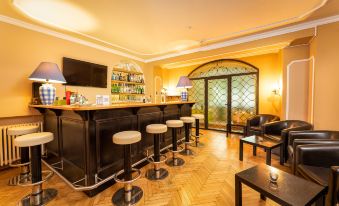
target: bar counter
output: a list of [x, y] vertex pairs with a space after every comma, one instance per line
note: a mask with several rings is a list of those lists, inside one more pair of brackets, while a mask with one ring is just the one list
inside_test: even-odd
[[[146, 133], [146, 125], [156, 123], [164, 123], [168, 120], [173, 119], [178, 119], [182, 116], [191, 116], [191, 109], [195, 102], [187, 102], [149, 103], [116, 104], [105, 106], [60, 106], [30, 105], [30, 107], [39, 110], [44, 118], [44, 131], [51, 132], [54, 134], [54, 140], [46, 145], [47, 150], [47, 154], [43, 161], [74, 189], [79, 191], [83, 191], [89, 196], [93, 196], [114, 183], [112, 179], [113, 174], [123, 169], [123, 146], [112, 144], [112, 135], [118, 132], [129, 130], [136, 130], [142, 132], [142, 140], [136, 144], [132, 145], [132, 162], [136, 165], [144, 165], [145, 161], [145, 150], [153, 148], [153, 139], [152, 135]], [[163, 150], [171, 145], [171, 132], [169, 131], [162, 137], [161, 144]], [[178, 133], [178, 139], [184, 138], [183, 130]]]

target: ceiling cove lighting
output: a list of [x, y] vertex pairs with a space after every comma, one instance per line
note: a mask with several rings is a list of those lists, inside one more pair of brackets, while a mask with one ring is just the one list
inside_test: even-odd
[[90, 31], [96, 28], [97, 24], [95, 18], [90, 15], [89, 13], [78, 7], [64, 0], [13, 0], [13, 5], [20, 11], [31, 18], [48, 25], [56, 27], [62, 29], [73, 31]]

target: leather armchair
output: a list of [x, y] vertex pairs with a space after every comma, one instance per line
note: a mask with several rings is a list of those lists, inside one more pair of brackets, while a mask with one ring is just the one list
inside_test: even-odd
[[300, 145], [309, 144], [329, 144], [338, 143], [339, 145], [339, 131], [319, 130], [314, 130], [312, 131], [291, 131], [289, 134], [288, 143], [288, 147], [287, 149], [289, 158], [291, 161], [292, 172], [295, 174], [295, 158], [294, 151], [296, 151], [296, 147]]
[[278, 141], [282, 141], [283, 152], [284, 153], [279, 155], [283, 155], [284, 161], [285, 162], [286, 162], [288, 158], [288, 154], [287, 150], [288, 146], [288, 142], [289, 132], [294, 131], [300, 131], [311, 130], [313, 129], [313, 125], [307, 122], [299, 120], [286, 120], [282, 121], [278, 121], [264, 124], [262, 127], [263, 133], [264, 136], [273, 140]]
[[323, 186], [328, 187], [328, 193], [326, 197], [326, 205], [330, 206], [338, 204], [339, 186], [339, 166], [339, 143], [333, 143], [331, 144], [315, 144], [301, 145], [297, 146], [296, 151], [296, 167], [297, 174], [307, 179]]
[[261, 126], [266, 123], [274, 121], [279, 121], [280, 119], [278, 116], [269, 114], [259, 114], [257, 115], [256, 115], [247, 120], [246, 129], [246, 134], [247, 136], [252, 135], [260, 135], [262, 134], [262, 130]]

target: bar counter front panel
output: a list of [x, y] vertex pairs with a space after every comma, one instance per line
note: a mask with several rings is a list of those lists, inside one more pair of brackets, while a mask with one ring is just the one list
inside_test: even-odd
[[[120, 131], [135, 130], [142, 132], [142, 138], [140, 142], [132, 145], [132, 164], [144, 159], [146, 149], [153, 151], [153, 136], [146, 133], [146, 126], [150, 124], [159, 123], [164, 123], [168, 120], [173, 119], [178, 119], [182, 116], [191, 116], [191, 108], [195, 102], [176, 102], [178, 103], [156, 104], [144, 104], [97, 107], [82, 107], [52, 106], [32, 105], [32, 107], [40, 111], [44, 117], [44, 131], [51, 132], [54, 134], [54, 140], [46, 145], [47, 149], [47, 157], [44, 158], [45, 163], [54, 168], [59, 175], [74, 186], [89, 186], [93, 185], [123, 169], [123, 145], [118, 145], [112, 143], [112, 135]], [[113, 181], [109, 181], [96, 188], [84, 191], [87, 195], [92, 196], [113, 184]], [[171, 145], [171, 132], [169, 129], [161, 140], [161, 148], [165, 148]], [[179, 130], [178, 139], [184, 138], [184, 130]]]

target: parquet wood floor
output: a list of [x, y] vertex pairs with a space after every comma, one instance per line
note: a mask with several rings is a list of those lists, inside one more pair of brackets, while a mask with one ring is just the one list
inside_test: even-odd
[[[137, 205], [153, 206], [168, 205], [192, 205], [196, 206], [201, 205], [224, 205], [222, 206], [234, 205], [234, 174], [257, 164], [265, 164], [265, 153], [259, 149], [256, 157], [252, 156], [252, 147], [248, 145], [244, 144], [244, 162], [238, 161], [239, 143], [239, 136], [236, 135], [226, 138], [225, 133], [210, 131], [202, 131], [205, 135], [200, 139], [206, 146], [202, 148], [196, 149], [196, 155], [192, 157], [183, 157], [187, 163], [182, 168], [173, 168], [163, 165], [170, 173], [169, 177], [162, 181], [154, 182], [150, 181], [143, 177], [134, 183], [144, 190], [144, 196], [141, 201]], [[113, 194], [122, 185], [116, 184], [92, 198], [87, 197], [84, 193], [72, 191], [59, 177], [55, 176], [43, 186], [46, 187], [52, 187], [58, 189], [58, 194], [57, 198], [47, 205], [54, 206], [102, 206], [111, 205], [111, 198]], [[30, 192], [30, 188], [16, 187], [7, 186], [7, 180], [18, 171], [14, 169], [11, 169], [0, 172], [0, 205], [5, 206], [16, 205], [21, 198]], [[262, 205], [277, 205], [269, 199], [265, 201], [260, 200], [259, 193], [245, 186], [243, 188], [243, 205], [247, 206]], [[278, 158], [273, 155], [272, 165], [288, 172], [289, 168], [279, 165]], [[147, 165], [142, 169], [143, 175], [151, 165]]]

